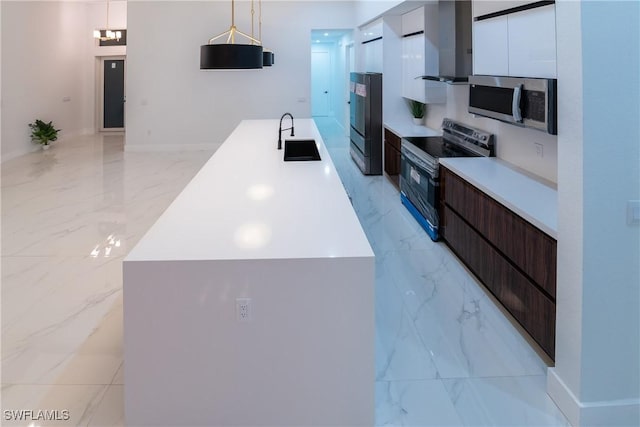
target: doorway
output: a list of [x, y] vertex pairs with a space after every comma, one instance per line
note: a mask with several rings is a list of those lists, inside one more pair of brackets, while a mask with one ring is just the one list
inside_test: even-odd
[[330, 93], [329, 93], [331, 78], [331, 60], [329, 51], [312, 51], [311, 82], [311, 90], [312, 112], [312, 117], [325, 117], [330, 115]]
[[125, 90], [126, 66], [126, 59], [123, 55], [118, 57], [106, 57], [98, 58], [97, 107], [97, 120], [99, 131], [125, 131], [125, 103], [126, 99]]
[[312, 117], [337, 122], [346, 132], [349, 128], [349, 75], [352, 65], [353, 31], [344, 29], [316, 29], [311, 31], [311, 79], [310, 92]]

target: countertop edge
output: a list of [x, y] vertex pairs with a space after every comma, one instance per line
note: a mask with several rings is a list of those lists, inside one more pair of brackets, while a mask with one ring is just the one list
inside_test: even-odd
[[416, 125], [408, 123], [404, 124], [392, 121], [384, 121], [383, 126], [391, 131], [395, 134], [401, 137], [408, 137], [431, 136], [438, 136], [443, 135], [441, 131], [433, 129], [423, 125]]

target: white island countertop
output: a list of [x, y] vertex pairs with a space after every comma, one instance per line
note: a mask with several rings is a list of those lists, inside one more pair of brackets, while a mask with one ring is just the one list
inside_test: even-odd
[[[284, 149], [277, 150], [279, 120], [250, 120], [242, 121], [123, 261], [125, 413], [126, 425], [272, 426], [277, 425], [374, 425], [375, 408], [375, 257], [313, 120], [295, 119], [295, 139], [315, 138], [322, 161], [284, 162]], [[291, 121], [287, 118], [282, 125], [289, 128]], [[290, 138], [285, 130], [283, 139]]]
[[[245, 120], [240, 124], [129, 254], [126, 261], [183, 260], [222, 260], [345, 257], [372, 257], [373, 253], [315, 124], [312, 119], [295, 119], [295, 137], [290, 137], [289, 131], [282, 131], [283, 149], [277, 151], [277, 139], [279, 120]], [[283, 162], [285, 139], [301, 139], [312, 138], [316, 140], [322, 161]], [[290, 118], [284, 118], [283, 127], [290, 127]]]
[[520, 172], [503, 161], [495, 158], [482, 157], [440, 158], [440, 164], [458, 175], [526, 220], [553, 238], [557, 240], [557, 215], [558, 209], [557, 190], [550, 185]]

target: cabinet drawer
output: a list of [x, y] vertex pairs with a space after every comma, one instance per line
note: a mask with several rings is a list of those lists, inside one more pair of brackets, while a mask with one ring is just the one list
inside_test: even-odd
[[385, 142], [389, 144], [395, 148], [395, 149], [400, 150], [401, 148], [401, 137], [395, 134], [386, 128], [384, 130], [384, 138]]
[[[553, 359], [555, 350], [555, 303], [545, 295], [525, 276], [480, 235], [446, 205], [444, 211], [444, 219], [447, 225], [446, 234], [446, 240], [455, 253], [524, 328], [549, 356]], [[447, 187], [452, 183], [448, 180]]]
[[445, 184], [444, 195], [445, 203], [462, 217], [492, 244], [518, 267], [554, 300], [556, 293], [556, 271], [557, 245], [555, 240], [467, 182], [448, 170], [443, 168]]

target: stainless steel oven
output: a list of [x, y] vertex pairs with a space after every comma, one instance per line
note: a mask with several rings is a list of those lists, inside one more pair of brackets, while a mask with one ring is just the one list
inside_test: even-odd
[[552, 134], [557, 134], [557, 87], [556, 79], [524, 78], [478, 75], [469, 76], [469, 103], [468, 112], [495, 119], [515, 125], [537, 129]]
[[400, 179], [401, 201], [408, 209], [433, 240], [438, 240], [439, 219], [436, 208], [439, 196], [438, 165], [424, 156], [417, 148], [404, 142], [401, 146], [401, 168]]
[[431, 238], [435, 242], [439, 237], [439, 218], [438, 214], [439, 194], [439, 158], [452, 157], [492, 156], [494, 152], [493, 135], [478, 129], [472, 128], [461, 123], [445, 118], [442, 125], [443, 137], [406, 137], [401, 139], [401, 153], [400, 194], [402, 203], [409, 211]]

